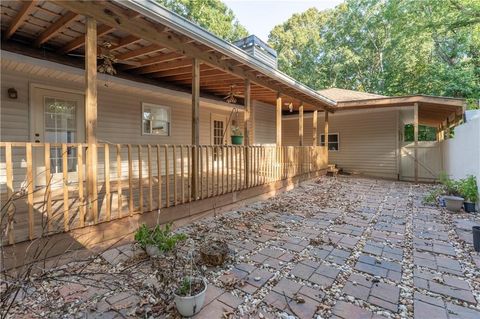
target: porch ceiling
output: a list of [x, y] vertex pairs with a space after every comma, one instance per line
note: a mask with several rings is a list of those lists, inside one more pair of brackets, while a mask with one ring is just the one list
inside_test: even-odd
[[[98, 23], [97, 31], [99, 44], [106, 42], [112, 44], [108, 51], [124, 63], [115, 63], [115, 68], [119, 74], [145, 78], [161, 85], [172, 85], [182, 88], [190, 88], [192, 81], [192, 58], [197, 58], [202, 61], [200, 79], [201, 91], [223, 98], [232, 90], [241, 98], [244, 93], [244, 80], [248, 79], [252, 82], [250, 98], [274, 105], [278, 92], [280, 92], [286, 109], [291, 102], [296, 109], [303, 101], [306, 110], [327, 109], [332, 110], [336, 103], [249, 55], [242, 50], [222, 40], [175, 14], [159, 6], [153, 1], [44, 1], [16, 1], [2, 1], [0, 5], [1, 14], [2, 44], [14, 42], [26, 44], [39, 52], [49, 51], [48, 59], [63, 63], [70, 60], [72, 65], [79, 65], [83, 60], [85, 37], [85, 14], [94, 17]], [[6, 46], [8, 51], [13, 46]]]

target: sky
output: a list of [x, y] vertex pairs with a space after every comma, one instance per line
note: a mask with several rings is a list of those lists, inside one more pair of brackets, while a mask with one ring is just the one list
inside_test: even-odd
[[222, 0], [226, 5], [232, 9], [241, 24], [246, 27], [250, 34], [254, 34], [264, 41], [268, 41], [268, 35], [274, 26], [282, 23], [290, 18], [293, 14], [302, 12], [312, 7], [322, 10], [332, 8], [344, 1], [342, 0], [298, 0], [294, 1], [290, 0]]

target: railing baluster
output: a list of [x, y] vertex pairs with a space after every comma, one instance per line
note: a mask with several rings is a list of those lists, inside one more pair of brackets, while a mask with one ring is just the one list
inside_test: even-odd
[[122, 145], [118, 144], [116, 145], [117, 151], [117, 158], [116, 156], [117, 162], [117, 206], [118, 204], [117, 211], [117, 218], [118, 218], [122, 217], [122, 208], [123, 204], [122, 197], [122, 172], [121, 151], [121, 146]]
[[192, 155], [192, 150], [191, 146], [187, 146], [187, 180], [188, 198], [188, 202], [191, 202], [192, 200], [193, 195], [192, 192], [192, 158], [191, 153]]
[[64, 231], [68, 231], [69, 229], [69, 210], [68, 177], [68, 153], [67, 146], [66, 144], [62, 144], [62, 162], [63, 184], [63, 213]]
[[85, 223], [85, 211], [84, 192], [84, 188], [83, 181], [84, 183], [83, 168], [83, 146], [80, 142], [77, 146], [77, 169], [78, 189], [78, 193], [79, 199], [78, 197], [79, 217], [79, 223], [80, 227], [84, 227]]
[[107, 221], [111, 221], [111, 200], [110, 179], [110, 160], [109, 145], [105, 143], [104, 148], [104, 169], [105, 179], [104, 177], [105, 185], [105, 193], [106, 211], [106, 215]]
[[139, 178], [139, 212], [142, 213], [143, 213], [143, 178], [142, 169], [143, 171], [142, 164], [142, 146], [140, 145], [138, 145], [138, 166], [139, 174], [138, 172]]
[[6, 173], [7, 193], [7, 200], [11, 201], [8, 206], [7, 213], [8, 211], [8, 225], [7, 227], [9, 244], [14, 244], [15, 239], [13, 221], [14, 223], [14, 216], [13, 193], [14, 195], [13, 186], [13, 174], [12, 151], [12, 143], [6, 143], [5, 146]]
[[134, 207], [133, 200], [133, 184], [132, 180], [133, 170], [132, 156], [131, 149], [131, 145], [129, 144], [127, 145], [128, 157], [128, 172], [129, 202], [129, 215], [132, 216]]
[[52, 211], [51, 188], [51, 183], [52, 179], [51, 172], [50, 151], [51, 153], [50, 143], [45, 143], [45, 154], [44, 152], [45, 160], [45, 179], [46, 183], [45, 194], [46, 201], [47, 219], [47, 228], [48, 232], [52, 232], [52, 228], [53, 216]]
[[34, 193], [33, 167], [32, 144], [27, 142], [26, 146], [27, 178], [27, 191], [28, 213], [28, 218], [29, 238], [30, 240], [34, 239], [34, 213], [33, 215], [34, 210], [33, 201], [34, 197], [33, 191]]
[[204, 161], [203, 156], [203, 146], [199, 146], [199, 165], [200, 181], [199, 179], [200, 189], [199, 187], [200, 193], [199, 198], [202, 199], [204, 198], [204, 194], [203, 187], [204, 183], [203, 182]]
[[168, 152], [169, 146], [167, 145], [165, 145], [165, 179], [166, 199], [166, 206], [167, 208], [170, 207], [170, 186], [169, 159]]
[[157, 199], [158, 207], [156, 207], [160, 210], [162, 206], [162, 190], [161, 163], [161, 158], [160, 145], [157, 144], [156, 146], [157, 152], [157, 164], [158, 184], [158, 201]]
[[180, 145], [180, 162], [181, 168], [180, 172], [181, 178], [181, 203], [184, 204], [185, 202], [185, 188], [184, 169], [184, 150], [183, 152], [184, 146], [182, 145]]
[[172, 145], [172, 153], [173, 171], [173, 193], [174, 191], [173, 205], [176, 206], [177, 204], [177, 166], [176, 149], [176, 145]]
[[151, 152], [151, 146], [149, 143], [147, 146], [147, 159], [148, 179], [148, 187], [149, 191], [148, 196], [148, 211], [152, 211], [153, 209], [153, 178], [152, 171]]

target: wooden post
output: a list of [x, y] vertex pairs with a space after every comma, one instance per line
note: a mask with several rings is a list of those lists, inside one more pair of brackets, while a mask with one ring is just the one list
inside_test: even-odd
[[94, 146], [97, 142], [96, 136], [97, 118], [97, 31], [97, 25], [95, 20], [90, 17], [86, 17], [85, 28], [86, 26], [85, 43], [85, 114], [86, 140], [88, 145], [87, 152], [87, 173], [88, 205], [90, 213], [90, 219], [97, 223], [98, 211], [98, 207], [96, 190], [97, 174], [97, 154]]
[[324, 110], [324, 142], [325, 152], [324, 150], [325, 158], [325, 162], [327, 166], [329, 162], [329, 150], [328, 146], [329, 138], [329, 114], [327, 110]]
[[299, 108], [299, 146], [303, 146], [304, 144], [304, 106], [302, 102]]
[[[197, 59], [193, 59], [192, 78], [192, 145], [197, 146], [199, 145], [199, 110], [200, 88], [200, 61]], [[198, 199], [197, 198], [198, 170], [198, 148], [194, 147], [192, 151], [192, 195], [194, 200]]]
[[[249, 80], [245, 80], [244, 101], [244, 145], [247, 146], [251, 145], [250, 135], [251, 115], [251, 86]], [[248, 160], [245, 163], [245, 185], [248, 186], [249, 184], [249, 174], [250, 166]], [[245, 154], [245, 158], [248, 158], [249, 147], [244, 147]]]
[[313, 113], [312, 124], [312, 144], [313, 146], [317, 146], [317, 138], [318, 134], [317, 129], [318, 116], [318, 112], [316, 109]]
[[418, 103], [415, 103], [414, 106], [414, 156], [414, 178], [415, 182], [418, 182], [418, 119], [419, 121], [418, 114]]
[[276, 145], [281, 147], [282, 143], [282, 100], [280, 92], [277, 93], [276, 104]]

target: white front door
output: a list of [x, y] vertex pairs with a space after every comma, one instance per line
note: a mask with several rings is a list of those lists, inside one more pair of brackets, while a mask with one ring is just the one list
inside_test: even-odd
[[214, 145], [223, 145], [227, 143], [227, 139], [229, 135], [228, 132], [225, 132], [227, 124], [227, 118], [228, 117], [217, 114], [212, 114], [211, 117], [211, 144]]
[[[84, 95], [57, 90], [34, 87], [32, 90], [32, 127], [31, 134], [32, 142], [37, 143], [83, 143], [85, 139], [84, 114]], [[56, 183], [63, 171], [62, 154], [62, 148], [57, 146], [52, 145], [50, 152], [50, 167], [53, 178], [52, 183]], [[77, 164], [77, 149], [74, 147], [67, 147], [67, 158], [68, 166], [69, 178], [76, 178]], [[35, 165], [37, 179], [36, 185], [45, 185], [45, 177], [42, 173], [45, 169], [45, 165]], [[35, 163], [44, 163], [44, 149], [35, 148]]]

